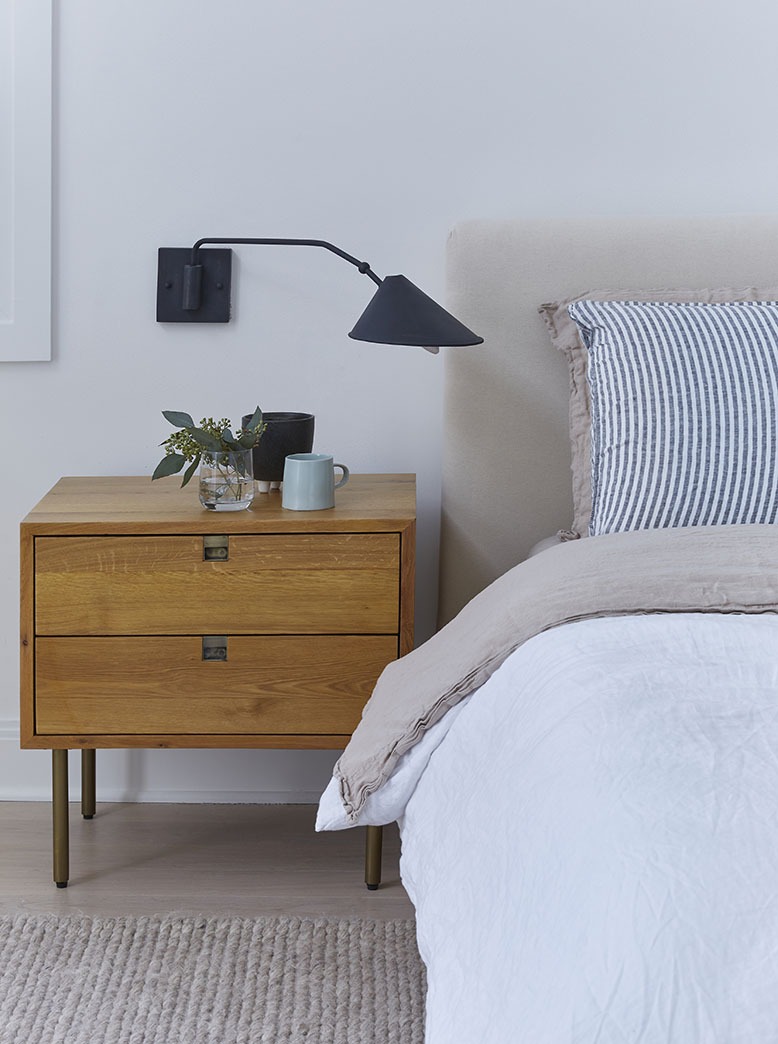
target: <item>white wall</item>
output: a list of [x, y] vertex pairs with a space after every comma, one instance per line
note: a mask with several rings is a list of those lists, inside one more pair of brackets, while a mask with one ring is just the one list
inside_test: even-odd
[[[0, 399], [6, 466], [0, 521], [0, 797], [42, 797], [48, 792], [48, 756], [17, 750], [17, 533], [19, 520], [61, 474], [150, 473], [168, 429], [159, 412], [166, 408], [237, 417], [251, 408], [309, 410], [317, 415], [317, 448], [331, 450], [356, 470], [416, 471], [419, 483], [419, 631], [422, 638], [433, 628], [443, 360], [414, 349], [379, 348], [351, 342], [345, 335], [371, 294], [372, 284], [324, 251], [239, 250], [233, 323], [223, 328], [155, 325], [155, 250], [211, 235], [311, 236], [329, 239], [371, 262], [379, 274], [402, 272], [440, 300], [444, 294], [444, 247], [450, 226], [469, 217], [614, 213], [665, 214], [759, 211], [774, 209], [776, 76], [773, 49], [778, 13], [772, 0], [656, 0], [650, 5], [622, 0], [552, 0], [531, 4], [508, 0], [394, 0], [386, 5], [357, 0], [132, 0], [69, 0], [56, 4], [54, 78], [54, 357], [52, 363], [0, 364]], [[134, 752], [101, 753], [100, 797], [139, 799], [310, 800], [325, 783], [335, 755], [325, 752]]]

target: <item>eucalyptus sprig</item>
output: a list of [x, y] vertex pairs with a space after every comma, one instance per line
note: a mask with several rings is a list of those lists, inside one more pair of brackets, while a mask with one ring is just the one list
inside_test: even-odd
[[266, 427], [261, 410], [258, 406], [246, 425], [233, 434], [230, 421], [226, 418], [216, 421], [211, 418], [203, 418], [197, 426], [189, 413], [174, 411], [162, 411], [164, 417], [179, 430], [170, 435], [161, 445], [165, 448], [165, 455], [154, 470], [152, 480], [176, 474], [188, 464], [182, 482], [182, 487], [188, 483], [195, 473], [203, 455], [219, 452], [231, 452], [254, 449]]

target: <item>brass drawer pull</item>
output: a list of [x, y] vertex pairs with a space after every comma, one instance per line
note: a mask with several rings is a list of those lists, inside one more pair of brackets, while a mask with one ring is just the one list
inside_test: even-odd
[[203, 538], [203, 557], [205, 561], [224, 561], [229, 559], [229, 537], [226, 535], [205, 535]]
[[228, 640], [226, 636], [221, 636], [211, 635], [202, 637], [202, 659], [205, 661], [227, 661], [228, 657]]

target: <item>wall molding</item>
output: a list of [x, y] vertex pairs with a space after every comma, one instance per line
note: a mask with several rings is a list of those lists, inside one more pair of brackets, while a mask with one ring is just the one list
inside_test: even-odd
[[0, 247], [9, 250], [10, 273], [7, 314], [0, 317], [0, 361], [45, 361], [51, 359], [52, 157], [52, 0], [0, 0], [8, 9], [13, 27], [11, 37], [0, 41], [0, 61], [12, 66], [12, 100], [8, 140], [0, 140], [0, 153], [11, 153], [10, 199], [1, 201], [10, 206], [11, 232], [8, 243]]

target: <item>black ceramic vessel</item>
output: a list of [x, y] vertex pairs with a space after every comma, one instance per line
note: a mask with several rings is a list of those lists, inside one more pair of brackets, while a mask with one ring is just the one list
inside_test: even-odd
[[[279, 482], [283, 480], [284, 465], [286, 456], [293, 453], [306, 453], [312, 450], [314, 434], [314, 415], [307, 413], [281, 412], [265, 412], [262, 417], [267, 427], [253, 451], [254, 477], [257, 481], [269, 482]], [[242, 423], [245, 427], [251, 417], [250, 413], [242, 418]]]

